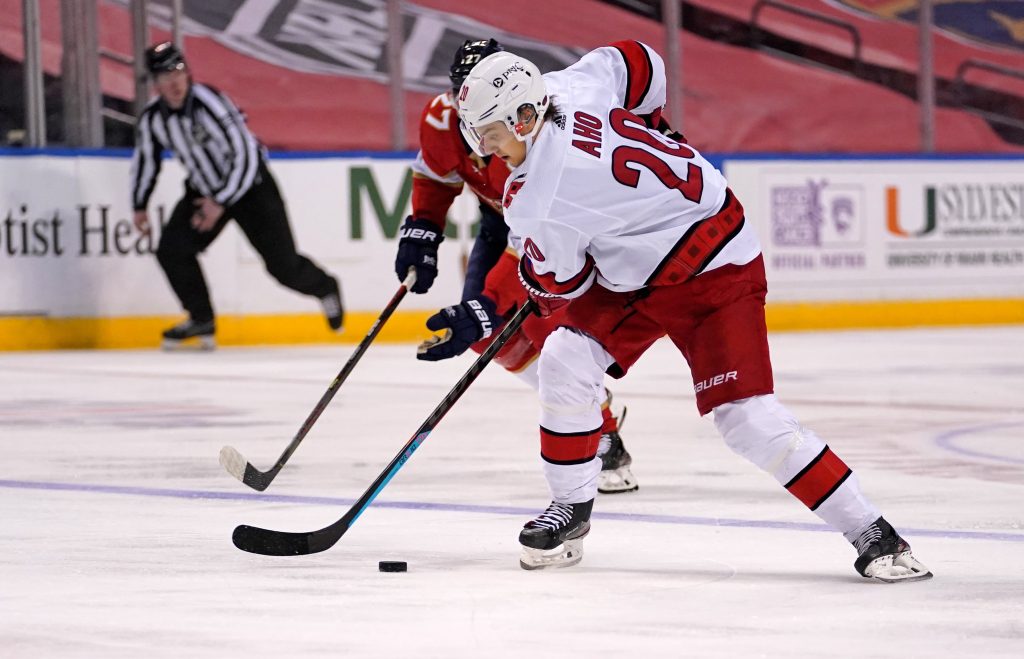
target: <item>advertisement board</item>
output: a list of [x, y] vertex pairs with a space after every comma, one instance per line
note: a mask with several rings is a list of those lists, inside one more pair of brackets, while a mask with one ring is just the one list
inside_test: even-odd
[[[860, 159], [724, 157], [723, 170], [761, 238], [769, 279], [768, 326], [775, 328], [867, 327], [988, 322], [1024, 322], [1024, 163], [1014, 159]], [[183, 172], [175, 160], [166, 160], [149, 208], [154, 231], [149, 237], [134, 230], [129, 199], [128, 152], [0, 153], [0, 349], [79, 347], [146, 347], [158, 345], [160, 330], [184, 317], [154, 257], [161, 228], [183, 191]], [[218, 338], [225, 344], [359, 341], [399, 285], [393, 269], [398, 228], [410, 211], [412, 154], [294, 155], [273, 156], [269, 163], [285, 199], [299, 250], [340, 277], [347, 310], [346, 329], [340, 338], [327, 332], [317, 301], [285, 289], [270, 276], [242, 233], [232, 223], [200, 258], [218, 317]], [[479, 214], [475, 197], [464, 191], [450, 212], [447, 236], [440, 250], [440, 276], [428, 295], [410, 295], [382, 333], [382, 340], [418, 340], [427, 336], [422, 322], [432, 311], [457, 301]]]
[[[50, 154], [0, 157], [0, 321], [7, 320], [0, 348], [18, 347], [11, 319], [35, 319], [34, 328], [57, 328], [62, 319], [155, 318], [154, 327], [175, 322], [183, 314], [154, 256], [161, 228], [182, 194], [184, 175], [176, 160], [166, 160], [149, 208], [153, 232], [147, 237], [133, 228], [128, 182], [128, 153], [109, 155]], [[405, 153], [400, 157], [278, 157], [269, 162], [288, 208], [292, 228], [299, 250], [339, 277], [350, 322], [343, 340], [357, 340], [399, 287], [394, 265], [398, 229], [411, 208], [411, 158]], [[218, 319], [270, 317], [294, 316], [309, 325], [315, 319], [317, 331], [306, 340], [332, 340], [332, 335], [320, 331], [319, 302], [284, 288], [265, 272], [263, 263], [233, 222], [200, 258]], [[415, 319], [459, 300], [465, 261], [479, 215], [474, 197], [465, 192], [452, 207], [446, 239], [440, 250], [440, 275], [428, 295], [408, 295], [401, 310]], [[243, 342], [269, 340], [252, 331], [253, 322]], [[131, 340], [103, 340], [103, 345], [136, 345]], [[158, 331], [137, 345], [153, 344], [159, 339]]]
[[744, 205], [748, 221], [754, 222], [761, 236], [769, 282], [769, 302], [925, 300], [1024, 298], [1024, 163], [1017, 160], [817, 160], [730, 160], [724, 168], [730, 184]]

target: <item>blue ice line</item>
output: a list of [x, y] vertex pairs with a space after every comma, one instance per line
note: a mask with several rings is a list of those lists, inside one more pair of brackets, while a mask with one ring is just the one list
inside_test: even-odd
[[[64, 491], [187, 499], [228, 500], [339, 506], [355, 504], [356, 499], [292, 495], [278, 495], [250, 492], [226, 492], [127, 486], [10, 480], [0, 480], [0, 488], [35, 490]], [[639, 513], [594, 512], [593, 519], [679, 525], [769, 529], [836, 533], [833, 529], [823, 524], [744, 519], [719, 518]], [[538, 510], [534, 508], [443, 503], [386, 501], [373, 503], [381, 508], [524, 516], [533, 517]], [[1024, 533], [912, 528], [900, 526], [901, 535], [911, 536], [1024, 543]]]
[[1024, 421], [1008, 421], [969, 426], [958, 428], [939, 434], [933, 438], [934, 443], [939, 447], [958, 454], [1011, 464], [1024, 464], [1024, 460], [1012, 457], [995, 454], [964, 448], [956, 444], [954, 440], [959, 437], [986, 431], [1015, 427], [1024, 426]]

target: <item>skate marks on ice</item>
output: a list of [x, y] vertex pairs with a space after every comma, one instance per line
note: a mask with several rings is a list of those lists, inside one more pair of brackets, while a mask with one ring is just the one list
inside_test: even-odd
[[0, 401], [0, 427], [33, 427], [42, 428], [65, 427], [156, 428], [199, 428], [256, 426], [259, 422], [238, 418], [245, 413], [242, 409], [196, 401], [172, 401], [159, 405], [146, 404], [130, 399], [79, 400], [67, 399], [58, 403], [45, 399], [21, 399], [13, 401]]
[[[937, 577], [926, 582], [890, 588], [866, 580], [853, 570], [854, 550], [721, 444], [710, 421], [695, 417], [690, 383], [671, 346], [657, 346], [614, 391], [631, 408], [627, 440], [643, 489], [599, 500], [582, 563], [563, 571], [525, 572], [518, 565], [517, 532], [547, 501], [538, 461], [532, 395], [499, 369], [486, 373], [438, 428], [433, 439], [332, 551], [295, 560], [247, 555], [231, 546], [230, 531], [241, 520], [297, 531], [327, 523], [351, 503], [468, 363], [418, 365], [411, 346], [379, 346], [320, 420], [315, 438], [270, 495], [249, 491], [218, 467], [217, 452], [226, 441], [269, 465], [349, 348], [228, 349], [202, 356], [123, 351], [2, 354], [0, 386], [0, 439], [6, 452], [0, 492], [0, 584], [0, 646], [5, 657], [122, 657], [351, 656], [512, 657], [541, 638], [559, 638], [579, 654], [674, 657], [1016, 657], [1024, 634], [1024, 574], [1015, 569], [1024, 546], [1022, 444], [1014, 444], [1024, 418], [1024, 330], [1003, 329], [776, 335], [772, 338], [780, 398], [796, 407], [803, 422], [839, 445], [873, 497]], [[115, 408], [114, 413], [82, 412], [102, 424], [55, 412], [65, 400]], [[378, 573], [379, 560], [409, 561], [408, 574]], [[173, 426], [172, 409], [197, 424]], [[16, 411], [30, 400], [31, 415]]]

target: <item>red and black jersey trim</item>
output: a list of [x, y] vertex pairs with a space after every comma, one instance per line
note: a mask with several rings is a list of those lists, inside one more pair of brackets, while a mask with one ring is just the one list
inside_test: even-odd
[[714, 215], [699, 221], [690, 226], [648, 278], [646, 282], [646, 286], [661, 286], [679, 284], [701, 273], [722, 250], [743, 228], [745, 221], [743, 208], [730, 189], [726, 190], [726, 198], [720, 211]]
[[785, 485], [786, 489], [807, 506], [810, 510], [814, 511], [834, 493], [853, 472], [827, 445], [823, 450], [805, 467]]
[[594, 260], [590, 254], [586, 254], [584, 265], [580, 272], [565, 281], [561, 282], [556, 279], [554, 273], [538, 274], [533, 267], [532, 260], [528, 255], [524, 255], [520, 262], [520, 274], [526, 286], [539, 292], [561, 297], [571, 296], [576, 291], [586, 284], [595, 267]]
[[649, 54], [644, 46], [636, 41], [620, 41], [611, 44], [622, 56], [626, 66], [627, 76], [626, 94], [624, 101], [624, 106], [628, 111], [640, 107], [652, 84], [654, 67]]
[[601, 433], [601, 427], [587, 431], [565, 433], [548, 430], [541, 425], [540, 429], [541, 439], [541, 455], [543, 460], [551, 464], [564, 465], [571, 465], [587, 463], [595, 458], [600, 441]]

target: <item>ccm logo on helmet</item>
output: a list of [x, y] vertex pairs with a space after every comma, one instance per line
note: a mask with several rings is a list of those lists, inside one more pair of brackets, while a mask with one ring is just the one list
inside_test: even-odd
[[723, 374], [718, 374], [695, 384], [694, 388], [695, 394], [715, 386], [719, 385], [730, 380], [735, 381], [737, 380], [737, 371], [730, 371]]

